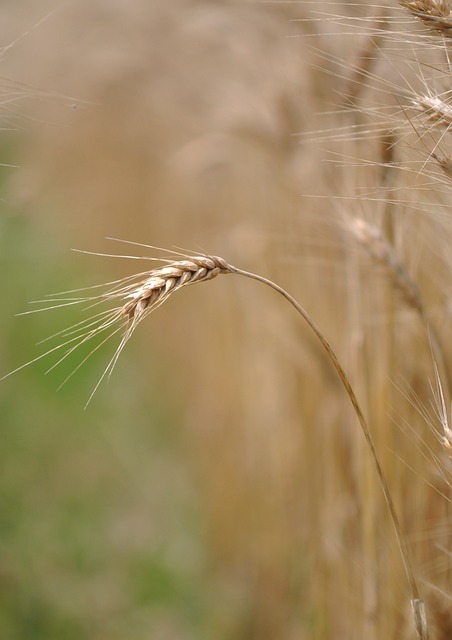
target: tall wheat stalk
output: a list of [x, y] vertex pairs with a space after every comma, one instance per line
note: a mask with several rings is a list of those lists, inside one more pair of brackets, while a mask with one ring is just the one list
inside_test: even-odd
[[[67, 350], [58, 363], [81, 345], [112, 329], [117, 323], [123, 332], [120, 343], [89, 399], [90, 400], [103, 378], [111, 373], [122, 350], [138, 325], [147, 316], [161, 306], [173, 293], [187, 286], [213, 279], [222, 274], [234, 274], [260, 282], [274, 290], [290, 303], [311, 329], [332, 363], [349, 398], [359, 423], [387, 505], [396, 536], [410, 591], [416, 631], [420, 640], [427, 640], [429, 636], [425, 612], [425, 606], [420, 594], [405, 538], [386, 478], [375, 447], [371, 431], [349, 379], [333, 349], [321, 330], [302, 306], [284, 289], [272, 281], [260, 275], [233, 266], [221, 257], [209, 255], [193, 255], [181, 260], [166, 260], [167, 264], [161, 267], [157, 267], [144, 274], [139, 274], [139, 281], [133, 276], [133, 282], [120, 281], [104, 293], [86, 297], [82, 296], [50, 298], [50, 305], [55, 306], [77, 304], [85, 302], [99, 303], [116, 299], [123, 300], [122, 304], [112, 310], [98, 314], [92, 319], [65, 330], [63, 334], [73, 336], [59, 345], [55, 349], [65, 348]], [[56, 350], [52, 349], [38, 357], [44, 357]], [[111, 335], [118, 333], [116, 328]], [[16, 373], [17, 369], [8, 374]]]

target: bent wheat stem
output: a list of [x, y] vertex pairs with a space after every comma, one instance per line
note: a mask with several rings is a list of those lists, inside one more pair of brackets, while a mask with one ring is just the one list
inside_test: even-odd
[[[222, 273], [233, 273], [259, 282], [271, 288], [284, 297], [302, 317], [316, 336], [336, 370], [354, 409], [371, 455], [394, 528], [410, 590], [416, 630], [420, 640], [427, 640], [428, 636], [423, 600], [421, 600], [410, 557], [390, 490], [375, 447], [371, 432], [350, 381], [332, 347], [322, 332], [304, 308], [284, 289], [272, 281], [262, 276], [230, 265], [222, 258], [215, 256], [194, 256], [183, 260], [174, 262], [164, 267], [152, 270], [142, 284], [127, 294], [127, 300], [119, 315], [129, 317], [130, 325], [121, 343], [120, 350], [143, 317], [162, 304], [173, 292], [184, 286], [211, 279]], [[118, 351], [113, 361], [118, 358]]]
[[[412, 605], [415, 612], [419, 610], [419, 603], [423, 603], [420, 596], [412, 565], [397, 513], [374, 443], [369, 427], [349, 379], [329, 342], [314, 321], [303, 307], [284, 289], [272, 281], [260, 275], [230, 266], [231, 272], [260, 282], [270, 287], [280, 294], [294, 307], [311, 329], [326, 352], [328, 357], [334, 366], [350, 400], [360, 425], [374, 463], [379, 481], [390, 515], [395, 531], [412, 597]], [[415, 615], [415, 621], [418, 637], [422, 640], [428, 639], [426, 624], [424, 626], [425, 616]]]
[[[120, 343], [89, 398], [89, 402], [102, 380], [111, 373], [124, 347], [138, 325], [147, 315], [160, 306], [176, 291], [182, 287], [212, 279], [221, 274], [234, 274], [257, 281], [273, 289], [287, 300], [301, 316], [313, 332], [333, 364], [351, 402], [372, 458], [395, 532], [410, 590], [416, 630], [419, 640], [428, 640], [428, 635], [423, 600], [421, 600], [407, 546], [386, 478], [380, 462], [368, 424], [348, 377], [328, 340], [304, 308], [284, 289], [272, 281], [262, 276], [230, 265], [222, 257], [206, 255], [192, 255], [180, 260], [164, 260], [166, 264], [122, 281], [115, 281], [112, 288], [103, 293], [85, 297], [91, 308], [95, 299], [98, 303], [119, 299], [120, 304], [108, 312], [97, 314], [94, 320], [79, 323], [56, 335], [71, 336], [68, 340], [27, 364], [46, 356], [62, 346], [68, 348], [66, 352], [54, 366], [58, 364], [77, 348], [115, 325], [120, 324], [108, 337], [103, 339], [102, 344], [118, 331], [124, 330]], [[84, 298], [62, 298], [57, 300], [63, 306], [73, 301], [80, 303]], [[21, 366], [16, 371], [28, 365]]]

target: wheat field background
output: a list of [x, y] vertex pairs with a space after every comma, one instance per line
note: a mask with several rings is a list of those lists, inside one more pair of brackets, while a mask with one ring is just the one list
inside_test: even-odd
[[[106, 240], [106, 236], [162, 247], [211, 253], [278, 281], [302, 303], [329, 339], [348, 374], [368, 420], [402, 528], [421, 597], [425, 600], [431, 639], [451, 638], [451, 541], [449, 441], [435, 376], [435, 363], [449, 412], [451, 239], [448, 136], [450, 81], [447, 3], [295, 2], [260, 3], [181, 0], [80, 1], [66, 4], [22, 1], [0, 6], [2, 163], [0, 207], [1, 373], [9, 372], [49, 348], [35, 343], [80, 320], [72, 306], [18, 318], [14, 316], [48, 294], [110, 281], [147, 268], [133, 261], [70, 253], [70, 248], [107, 253], [156, 255], [152, 250]], [[194, 640], [407, 639], [416, 637], [410, 607], [411, 595], [393, 525], [363, 435], [336, 373], [307, 327], [275, 294], [254, 283], [228, 276], [181, 292], [139, 326], [107, 384], [101, 384], [85, 412], [85, 404], [114, 350], [113, 342], [98, 348], [58, 391], [58, 387], [91, 352], [88, 343], [47, 373], [57, 357], [40, 360], [0, 382], [0, 636], [8, 639], [59, 640]]]

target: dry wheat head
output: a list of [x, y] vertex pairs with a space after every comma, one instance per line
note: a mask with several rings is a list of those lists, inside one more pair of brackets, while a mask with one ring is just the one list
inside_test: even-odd
[[399, 4], [403, 7], [407, 9], [416, 17], [431, 29], [445, 36], [450, 37], [452, 30], [452, 13], [447, 0], [399, 0]]
[[221, 273], [231, 273], [235, 270], [222, 258], [215, 256], [194, 256], [187, 259], [173, 262], [166, 266], [154, 269], [149, 272], [148, 276], [141, 284], [126, 295], [127, 301], [121, 311], [121, 316], [127, 316], [134, 325], [141, 320], [143, 316], [161, 305], [173, 292], [187, 285], [212, 279]]

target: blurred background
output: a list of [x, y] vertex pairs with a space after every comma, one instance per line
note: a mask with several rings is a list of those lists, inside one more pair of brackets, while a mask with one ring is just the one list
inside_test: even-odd
[[[106, 236], [167, 248], [178, 247], [220, 255], [232, 263], [273, 278], [301, 300], [337, 350], [369, 415], [421, 582], [442, 614], [449, 568], [447, 476], [437, 441], [408, 394], [431, 406], [431, 349], [417, 315], [399, 301], [383, 272], [357, 244], [344, 221], [359, 217], [379, 224], [395, 213], [388, 210], [381, 138], [363, 142], [340, 132], [361, 117], [337, 111], [350, 91], [358, 101], [373, 88], [357, 89], [353, 75], [371, 53], [376, 59], [372, 72], [397, 76], [360, 25], [376, 19], [367, 3], [257, 3], [204, 0], [81, 0], [66, 2], [3, 2], [0, 7], [1, 118], [0, 287], [2, 294], [0, 353], [2, 374], [46, 351], [40, 341], [80, 319], [73, 307], [15, 318], [46, 294], [102, 283], [148, 268], [131, 261], [72, 253], [70, 249], [155, 256], [155, 251], [109, 242]], [[98, 350], [59, 388], [88, 352], [78, 353], [47, 373], [57, 357], [37, 361], [0, 383], [0, 636], [10, 639], [63, 640], [205, 640], [411, 637], [407, 585], [392, 528], [361, 433], [333, 369], [294, 311], [263, 286], [232, 276], [183, 291], [141, 325], [123, 353], [109, 382], [101, 385], [87, 409], [83, 408], [115, 348], [108, 343]], [[448, 311], [437, 275], [450, 267], [436, 244], [446, 230], [413, 213], [420, 194], [403, 197], [391, 235], [426, 290], [446, 334]], [[335, 147], [323, 129], [338, 131]]]

